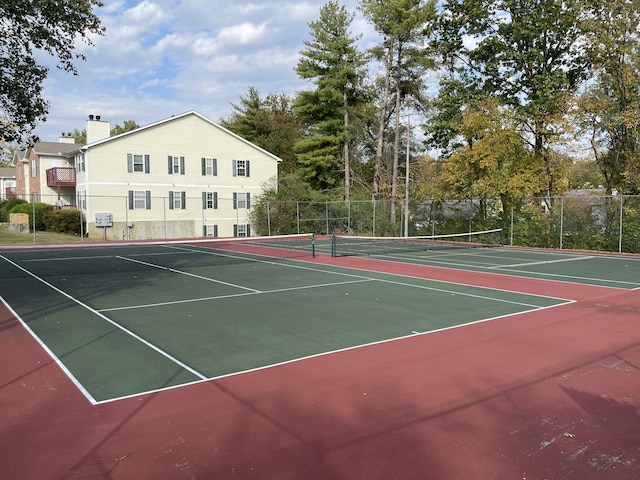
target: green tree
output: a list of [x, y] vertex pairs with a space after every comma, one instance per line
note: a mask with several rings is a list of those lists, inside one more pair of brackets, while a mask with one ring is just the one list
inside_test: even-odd
[[5, 149], [4, 151], [0, 151], [0, 167], [7, 167], [11, 165], [14, 154], [16, 150], [15, 146], [13, 145], [8, 145]]
[[296, 157], [293, 146], [303, 135], [303, 124], [293, 110], [293, 100], [285, 94], [268, 94], [265, 98], [261, 98], [259, 91], [254, 87], [250, 87], [246, 96], [240, 98], [240, 104], [232, 104], [233, 111], [229, 119], [221, 121], [221, 125], [282, 159], [282, 162], [279, 167], [280, 178], [295, 172], [296, 166]]
[[568, 185], [570, 189], [596, 189], [605, 184], [605, 179], [596, 162], [592, 158], [574, 160], [568, 169]]
[[45, 120], [49, 107], [48, 103], [42, 96], [43, 83], [48, 73], [48, 68], [41, 63], [40, 51], [57, 58], [58, 68], [73, 74], [78, 73], [73, 62], [78, 59], [85, 60], [85, 56], [78, 52], [78, 40], [91, 46], [90, 34], [102, 35], [104, 30], [99, 19], [94, 13], [93, 9], [103, 5], [99, 0], [76, 0], [72, 2], [64, 2], [21, 0], [13, 0], [0, 2], [0, 97], [0, 148], [4, 149], [6, 143], [14, 142], [21, 145], [34, 141], [33, 131], [38, 123]]
[[136, 129], [140, 127], [135, 120], [125, 120], [122, 126], [118, 124], [111, 128], [110, 135], [113, 136], [131, 131]]
[[534, 155], [522, 138], [510, 109], [500, 105], [496, 99], [479, 102], [478, 107], [470, 107], [463, 112], [459, 130], [460, 135], [465, 139], [465, 145], [458, 148], [445, 162], [443, 168], [443, 178], [448, 191], [461, 198], [474, 198], [482, 200], [489, 198], [500, 198], [502, 205], [502, 211], [510, 211], [512, 201], [534, 193], [542, 187], [538, 163], [540, 159]]
[[307, 135], [296, 144], [300, 167], [299, 172], [303, 179], [320, 189], [333, 189], [342, 177], [343, 197], [349, 200], [351, 193], [351, 154], [355, 136], [352, 118], [363, 101], [362, 81], [364, 77], [365, 58], [356, 45], [358, 38], [351, 34], [350, 28], [355, 16], [336, 1], [330, 1], [320, 9], [319, 19], [309, 23], [312, 40], [304, 42], [305, 48], [301, 52], [301, 57], [295, 69], [301, 78], [314, 81], [316, 89], [301, 92], [295, 102], [295, 109], [307, 122]]
[[609, 195], [614, 189], [634, 195], [640, 192], [640, 119], [640, 93], [637, 88], [640, 83], [640, 41], [637, 34], [640, 21], [640, 0], [590, 0], [583, 20], [587, 43], [596, 74], [595, 79], [579, 100], [578, 117], [583, 130], [589, 137], [597, 165], [605, 179], [604, 185]]
[[434, 66], [433, 60], [427, 55], [423, 45], [427, 23], [435, 14], [435, 2], [419, 0], [361, 0], [360, 10], [382, 36], [382, 42], [372, 50], [373, 56], [382, 62], [384, 72], [381, 83], [381, 93], [372, 193], [374, 199], [379, 198], [382, 182], [382, 170], [385, 140], [385, 131], [393, 111], [395, 115], [394, 144], [391, 174], [391, 224], [395, 225], [401, 126], [400, 115], [403, 105], [408, 101], [415, 103], [424, 103], [423, 95], [425, 71]]
[[74, 142], [75, 144], [84, 145], [86, 144], [86, 130], [82, 130], [74, 129], [72, 136], [74, 138]]
[[440, 93], [440, 104], [448, 106], [441, 121], [431, 123], [441, 128], [436, 137], [440, 140], [456, 141], [457, 135], [447, 134], [441, 129], [453, 125], [456, 118], [468, 104], [489, 97], [499, 98], [506, 105], [512, 106], [520, 121], [520, 133], [529, 143], [540, 168], [539, 175], [545, 179], [545, 184], [540, 193], [551, 196], [561, 188], [562, 179], [556, 176], [562, 170], [558, 155], [551, 149], [565, 131], [565, 114], [576, 91], [590, 71], [580, 20], [582, 6], [579, 0], [560, 2], [553, 0], [474, 0], [448, 1], [444, 3], [435, 25], [432, 45], [439, 53], [442, 64], [448, 71], [447, 82], [466, 86], [461, 92], [454, 88], [445, 88]]

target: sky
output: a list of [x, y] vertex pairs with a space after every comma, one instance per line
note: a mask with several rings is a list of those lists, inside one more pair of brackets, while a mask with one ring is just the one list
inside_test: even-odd
[[[94, 10], [106, 29], [105, 36], [92, 37], [93, 47], [78, 42], [78, 51], [87, 57], [86, 61], [76, 60], [78, 75], [68, 74], [56, 68], [53, 58], [45, 59], [51, 70], [44, 84], [43, 96], [51, 104], [47, 120], [35, 129], [41, 141], [56, 141], [61, 134], [84, 129], [89, 115], [99, 115], [113, 126], [132, 119], [142, 126], [194, 109], [215, 122], [228, 118], [241, 97], [246, 97], [250, 86], [257, 88], [262, 98], [271, 93], [282, 93], [293, 96], [297, 91], [313, 88], [311, 84], [298, 78], [294, 69], [305, 41], [311, 40], [309, 22], [318, 20], [320, 8], [329, 0], [290, 1], [284, 0], [103, 0], [103, 7]], [[351, 30], [354, 35], [363, 35], [359, 43], [363, 50], [379, 42], [376, 33], [357, 11], [358, 0], [338, 0], [348, 11], [357, 14]]]

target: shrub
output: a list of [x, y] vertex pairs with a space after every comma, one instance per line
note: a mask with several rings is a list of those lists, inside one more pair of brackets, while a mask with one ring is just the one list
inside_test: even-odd
[[51, 232], [81, 234], [80, 211], [76, 209], [65, 209], [63, 210], [51, 210], [45, 213], [44, 218], [44, 222], [46, 230]]
[[13, 198], [2, 202], [0, 205], [0, 222], [9, 222], [9, 213], [12, 208], [17, 205], [22, 204], [27, 204], [27, 201], [19, 198]]

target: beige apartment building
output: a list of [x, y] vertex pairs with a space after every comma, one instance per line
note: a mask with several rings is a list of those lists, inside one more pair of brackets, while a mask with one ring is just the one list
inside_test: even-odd
[[279, 158], [249, 142], [196, 112], [190, 111], [116, 136], [110, 137], [110, 124], [97, 116], [89, 116], [86, 126], [87, 145], [75, 145], [69, 134], [62, 134], [58, 142], [41, 142], [15, 156], [17, 194], [29, 200], [34, 198], [61, 208], [78, 207], [86, 220], [86, 230], [90, 236], [111, 239], [168, 239], [210, 236], [251, 236], [250, 212], [252, 203], [260, 196], [265, 185], [276, 184]]

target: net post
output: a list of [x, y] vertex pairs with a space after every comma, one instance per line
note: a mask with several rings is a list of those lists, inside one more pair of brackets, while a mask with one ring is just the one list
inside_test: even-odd
[[312, 242], [312, 258], [316, 258], [315, 248], [316, 242], [316, 234], [314, 233], [312, 233], [312, 238], [311, 236]]
[[335, 238], [335, 234], [334, 232], [331, 236], [331, 257], [335, 257], [336, 256], [335, 251], [335, 242], [336, 244]]

